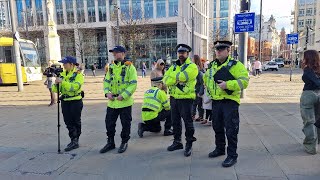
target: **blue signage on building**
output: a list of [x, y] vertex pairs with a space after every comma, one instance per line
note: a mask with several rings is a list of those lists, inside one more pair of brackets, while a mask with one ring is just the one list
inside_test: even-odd
[[287, 44], [298, 44], [299, 38], [299, 37], [298, 33], [293, 33], [295, 34], [287, 34]]
[[235, 29], [235, 33], [251, 32], [254, 31], [255, 19], [255, 13], [251, 13], [245, 13], [235, 14], [235, 26], [234, 24]]

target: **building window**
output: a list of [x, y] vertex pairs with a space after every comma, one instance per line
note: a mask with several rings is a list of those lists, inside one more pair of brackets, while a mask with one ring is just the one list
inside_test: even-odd
[[153, 18], [153, 0], [145, 0], [144, 3], [144, 17], [147, 18]]
[[314, 8], [314, 15], [316, 15], [316, 8]]
[[307, 18], [306, 23], [307, 26], [312, 25], [312, 19], [308, 19]]
[[167, 17], [166, 16], [166, 7], [165, 9], [166, 4], [166, 0], [157, 0], [157, 18]]
[[216, 11], [217, 9], [216, 4], [216, 0], [214, 0], [214, 4], [213, 15], [214, 19], [216, 16]]
[[26, 5], [26, 9], [23, 14], [26, 19], [25, 19], [27, 27], [28, 26], [33, 26], [33, 19], [32, 15], [33, 17], [32, 12], [32, 5], [31, 0], [25, 0]]
[[106, 1], [104, 0], [98, 0], [99, 17], [99, 21], [106, 21]]
[[169, 16], [171, 17], [178, 16], [178, 0], [169, 0]]
[[17, 15], [18, 25], [19, 27], [23, 27], [23, 17], [22, 10], [23, 12], [22, 0], [16, 0]]
[[305, 14], [305, 10], [303, 9], [299, 9], [299, 16], [304, 16]]
[[64, 24], [63, 12], [62, 1], [63, 0], [55, 0], [55, 5], [57, 20], [57, 24]]
[[110, 15], [110, 20], [116, 20], [117, 15], [116, 12], [116, 8], [115, 10], [116, 7], [114, 6], [117, 6], [117, 0], [109, 0], [109, 9], [110, 13], [109, 11]]
[[67, 19], [67, 23], [69, 24], [73, 24], [74, 22], [74, 17], [73, 4], [73, 0], [67, 0], [65, 1], [66, 7]]
[[37, 25], [41, 26], [42, 25], [44, 24], [43, 19], [43, 15], [42, 4], [42, 0], [36, 0], [36, 12], [37, 16], [36, 14], [37, 20]]
[[312, 16], [314, 14], [312, 12], [313, 8], [307, 8], [306, 11], [306, 16]]
[[83, 0], [76, 0], [77, 8], [77, 22], [80, 23], [84, 23], [85, 21], [84, 7], [84, 3]]
[[120, 4], [121, 14], [125, 19], [130, 19], [130, 15], [129, 2], [128, 0], [120, 0]]
[[133, 19], [141, 19], [142, 17], [141, 1], [142, 0], [132, 0], [132, 15]]
[[225, 38], [229, 33], [228, 25], [228, 21], [227, 19], [223, 19], [221, 20], [220, 21], [220, 25], [219, 29], [220, 27], [219, 31], [220, 29], [219, 35], [220, 33], [220, 38]]
[[96, 22], [95, 11], [95, 5], [94, 0], [87, 0], [88, 17], [89, 22]]
[[298, 23], [299, 28], [300, 27], [304, 27], [304, 20], [299, 20]]

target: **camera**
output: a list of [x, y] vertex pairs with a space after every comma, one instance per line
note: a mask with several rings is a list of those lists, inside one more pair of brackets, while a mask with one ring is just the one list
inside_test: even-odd
[[52, 76], [60, 77], [60, 73], [63, 72], [63, 69], [60, 64], [54, 64], [50, 66], [51, 67], [46, 68], [45, 72], [43, 74], [47, 76], [48, 77], [54, 77]]

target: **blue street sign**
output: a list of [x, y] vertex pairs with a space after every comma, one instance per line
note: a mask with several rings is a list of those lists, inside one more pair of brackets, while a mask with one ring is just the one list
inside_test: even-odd
[[295, 34], [287, 34], [287, 44], [298, 44], [299, 38], [299, 37], [298, 33], [293, 33]]
[[234, 23], [235, 33], [251, 32], [254, 31], [255, 19], [255, 13], [242, 13], [238, 14], [235, 14], [235, 25]]

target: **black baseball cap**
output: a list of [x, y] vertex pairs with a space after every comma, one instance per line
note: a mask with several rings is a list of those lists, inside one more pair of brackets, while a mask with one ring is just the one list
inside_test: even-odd
[[126, 51], [124, 47], [120, 46], [116, 46], [112, 49], [108, 51], [111, 52], [121, 52], [125, 53]]
[[71, 56], [67, 56], [63, 58], [63, 59], [57, 62], [64, 64], [68, 63], [78, 65], [76, 58]]

